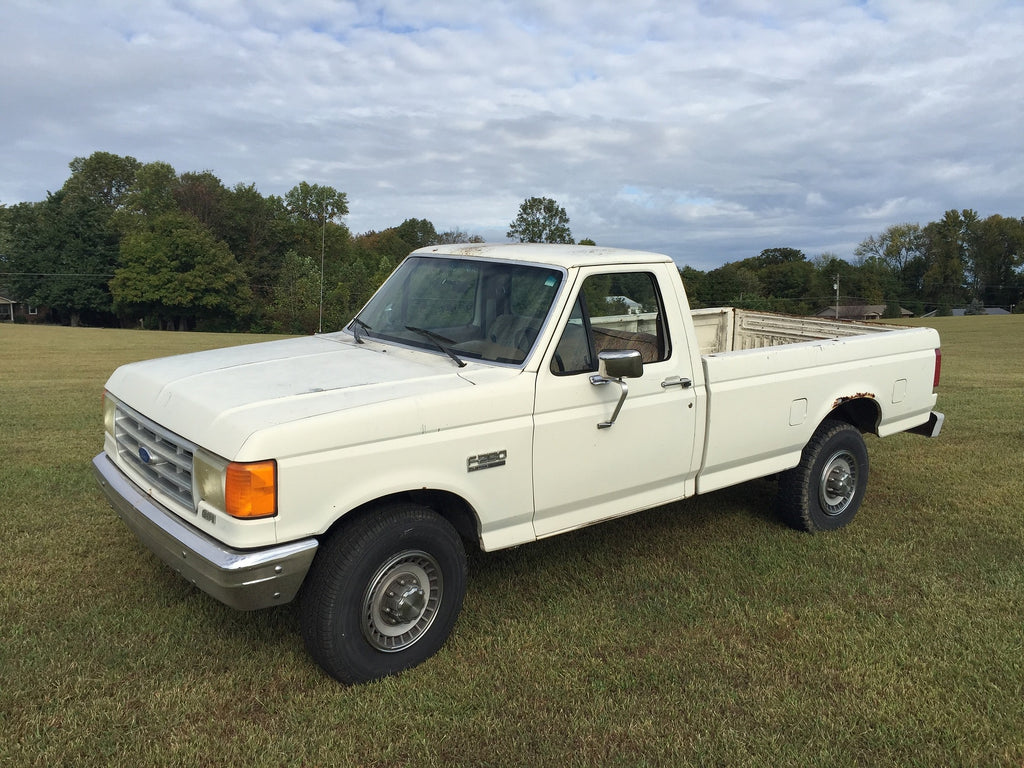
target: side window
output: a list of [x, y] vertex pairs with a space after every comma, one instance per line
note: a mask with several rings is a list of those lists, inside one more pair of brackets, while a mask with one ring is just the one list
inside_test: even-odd
[[581, 293], [574, 305], [571, 315], [557, 346], [551, 364], [551, 371], [557, 375], [567, 375], [597, 370], [596, 360], [588, 332], [584, 309], [584, 299]]
[[615, 349], [633, 349], [639, 351], [645, 364], [658, 362], [669, 358], [670, 346], [664, 323], [662, 305], [653, 274], [644, 272], [631, 273], [615, 273], [589, 276], [584, 282], [568, 323], [558, 344], [551, 365], [552, 372], [561, 375], [597, 371], [597, 356], [601, 351]]

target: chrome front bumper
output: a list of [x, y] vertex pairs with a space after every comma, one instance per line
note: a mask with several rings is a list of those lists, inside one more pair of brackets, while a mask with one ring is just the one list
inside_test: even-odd
[[112, 507], [145, 546], [185, 578], [213, 597], [237, 610], [252, 610], [286, 603], [294, 599], [309, 569], [318, 546], [318, 539], [310, 538], [256, 550], [239, 550], [228, 547], [186, 523], [145, 494], [124, 475], [102, 452], [92, 462], [96, 476]]

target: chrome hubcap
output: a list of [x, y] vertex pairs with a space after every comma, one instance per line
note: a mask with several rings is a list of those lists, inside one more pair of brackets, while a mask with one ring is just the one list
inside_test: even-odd
[[856, 492], [858, 467], [856, 460], [850, 452], [845, 450], [836, 453], [825, 463], [821, 476], [819, 486], [819, 500], [823, 511], [826, 515], [833, 516], [838, 515], [845, 511], [850, 505]]
[[420, 587], [418, 578], [411, 574], [406, 574], [392, 582], [387, 588], [385, 597], [382, 603], [382, 617], [385, 622], [393, 626], [413, 621], [421, 615], [426, 605], [426, 591]]
[[433, 557], [423, 551], [406, 551], [394, 556], [382, 566], [371, 580], [364, 594], [361, 628], [364, 636], [373, 647], [384, 652], [396, 652], [406, 649], [422, 637], [436, 617], [443, 590], [443, 581], [439, 565]]

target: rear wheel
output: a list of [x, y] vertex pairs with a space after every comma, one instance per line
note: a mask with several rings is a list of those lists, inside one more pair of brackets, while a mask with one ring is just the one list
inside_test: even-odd
[[466, 558], [462, 542], [454, 528], [431, 509], [413, 504], [396, 504], [368, 513], [341, 527], [322, 545], [302, 599], [300, 611], [302, 632], [308, 653], [329, 674], [344, 683], [360, 683], [391, 675], [419, 664], [437, 652], [451, 632], [460, 610], [466, 583]]
[[808, 532], [835, 530], [850, 523], [858, 511], [867, 487], [869, 464], [866, 446], [859, 430], [846, 422], [826, 420], [819, 427], [803, 450], [800, 464], [779, 476], [779, 508], [782, 519], [791, 527]]

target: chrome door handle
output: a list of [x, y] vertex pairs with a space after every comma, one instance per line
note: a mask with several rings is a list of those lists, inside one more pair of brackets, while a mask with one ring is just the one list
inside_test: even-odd
[[688, 378], [676, 376], [672, 376], [664, 380], [661, 384], [661, 388], [667, 388], [673, 386], [679, 386], [685, 389], [692, 386], [692, 381]]

